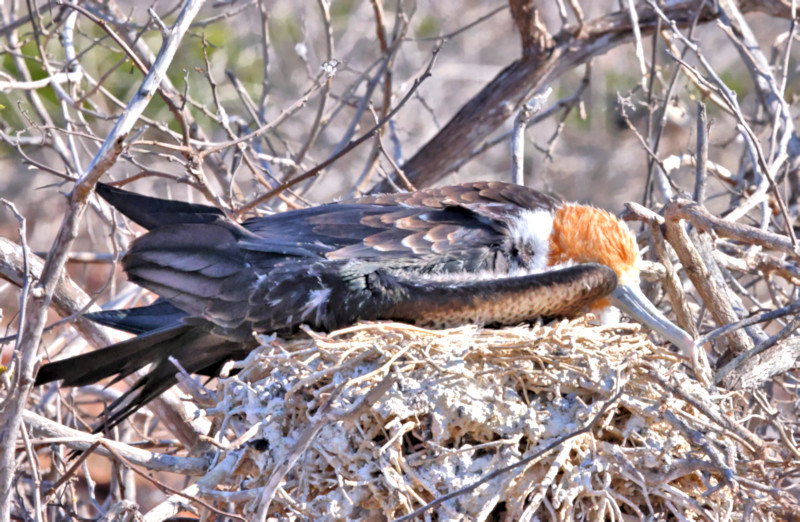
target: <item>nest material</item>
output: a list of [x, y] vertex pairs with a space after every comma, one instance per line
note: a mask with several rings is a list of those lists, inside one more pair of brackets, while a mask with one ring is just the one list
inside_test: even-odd
[[[271, 337], [238, 366], [241, 372], [220, 382], [218, 405], [207, 412], [215, 421], [219, 439], [250, 441], [227, 453], [232, 472], [217, 486], [238, 493], [238, 512], [249, 520], [270, 496], [269, 514], [284, 519], [393, 519], [407, 514], [445, 495], [481, 480], [491, 472], [533, 456], [533, 460], [429, 509], [426, 514], [437, 520], [634, 519], [709, 519], [740, 514], [747, 508], [770, 519], [787, 509], [778, 492], [741, 484], [742, 477], [761, 485], [770, 473], [751, 466], [753, 458], [769, 450], [762, 442], [722, 424], [742, 416], [745, 409], [735, 394], [712, 397], [684, 374], [678, 356], [654, 346], [636, 325], [591, 326], [583, 320], [497, 330], [466, 327], [445, 331], [429, 331], [398, 324], [364, 325], [305, 340], [286, 342]], [[697, 401], [678, 396], [685, 392], [697, 397]], [[541, 450], [565, 438], [550, 451]]]

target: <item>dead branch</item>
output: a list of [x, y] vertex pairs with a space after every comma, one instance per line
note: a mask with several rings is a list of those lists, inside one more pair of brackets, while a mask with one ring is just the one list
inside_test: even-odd
[[[529, 51], [506, 67], [459, 111], [448, 124], [401, 166], [409, 180], [417, 187], [431, 186], [451, 172], [453, 165], [480, 145], [498, 127], [519, 110], [531, 93], [552, 82], [566, 72], [633, 39], [630, 15], [627, 10], [614, 13], [586, 22], [578, 28], [566, 26], [550, 40], [543, 42], [529, 33], [535, 11], [532, 1], [523, 9], [520, 2], [511, 2], [525, 18], [517, 23], [524, 28], [523, 45], [526, 49], [544, 43], [544, 47]], [[676, 1], [665, 5], [664, 14], [679, 27], [691, 23], [697, 4], [693, 1]], [[790, 15], [788, 5], [773, 0], [764, 2], [741, 2], [740, 8], [744, 12], [759, 11], [786, 18]], [[658, 16], [646, 6], [638, 5], [637, 11], [641, 35], [651, 35], [658, 25]], [[699, 23], [708, 23], [720, 16], [706, 4], [699, 18]], [[373, 189], [373, 193], [392, 191], [389, 183], [384, 181]]]

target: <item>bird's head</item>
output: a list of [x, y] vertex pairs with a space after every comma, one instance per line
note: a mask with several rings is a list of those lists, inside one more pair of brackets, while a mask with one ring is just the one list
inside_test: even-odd
[[611, 305], [621, 309], [637, 320], [665, 337], [681, 349], [687, 357], [696, 360], [695, 343], [687, 333], [667, 319], [642, 293], [639, 284], [639, 270], [637, 266], [639, 250], [634, 236], [627, 226], [610, 213], [590, 206], [575, 204], [565, 204], [556, 211], [553, 220], [548, 263], [552, 266], [575, 263], [600, 263], [613, 269], [618, 279], [617, 287], [607, 298], [597, 301], [591, 308], [599, 311]]
[[639, 270], [637, 266], [639, 251], [635, 238], [626, 225], [606, 211], [585, 205], [566, 204], [559, 208], [554, 216], [550, 242], [549, 264], [553, 266], [575, 263], [599, 263], [612, 268], [621, 284], [639, 283]]

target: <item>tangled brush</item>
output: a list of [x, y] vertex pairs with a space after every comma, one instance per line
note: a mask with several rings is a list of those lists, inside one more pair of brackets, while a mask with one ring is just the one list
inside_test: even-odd
[[780, 486], [789, 461], [795, 457], [779, 437], [764, 440], [750, 431], [744, 417], [748, 398], [736, 391], [712, 395], [685, 374], [677, 355], [653, 345], [636, 325], [592, 326], [581, 320], [498, 330], [469, 327], [434, 332], [399, 324], [370, 324], [290, 342], [269, 338], [236, 367], [240, 372], [220, 381], [217, 404], [205, 412], [213, 421], [220, 453], [198, 495], [233, 507], [245, 518], [273, 516], [283, 519], [394, 519], [414, 513], [436, 520], [512, 520], [729, 519], [754, 514], [768, 520], [798, 513], [797, 500]]

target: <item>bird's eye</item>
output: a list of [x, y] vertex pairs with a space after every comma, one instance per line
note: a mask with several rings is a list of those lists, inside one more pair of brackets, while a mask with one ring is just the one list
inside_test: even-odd
[[526, 243], [526, 244], [523, 245], [521, 257], [527, 261], [531, 260], [535, 255], [535, 252], [532, 246], [532, 245]]
[[530, 244], [526, 243], [522, 243], [513, 245], [511, 249], [511, 256], [519, 260], [524, 264], [530, 262], [533, 258], [535, 254], [533, 248]]

